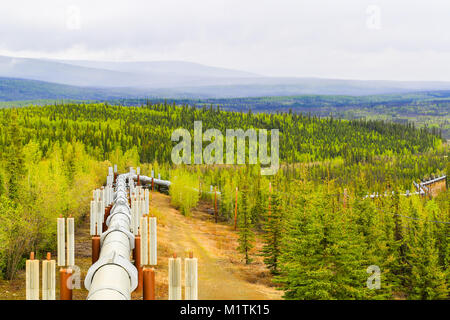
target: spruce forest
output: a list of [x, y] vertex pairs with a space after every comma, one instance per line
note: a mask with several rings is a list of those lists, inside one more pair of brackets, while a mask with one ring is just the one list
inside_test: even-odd
[[[261, 113], [226, 111], [217, 106], [196, 107], [163, 103], [154, 104], [148, 103], [138, 106], [125, 106], [100, 103], [60, 104], [0, 109], [0, 274], [3, 279], [13, 279], [22, 270], [30, 250], [39, 254], [56, 251], [54, 220], [60, 215], [73, 216], [79, 224], [88, 215], [92, 190], [105, 183], [105, 173], [112, 164], [117, 164], [120, 172], [139, 165], [145, 175], [153, 170], [172, 183], [169, 192], [173, 206], [188, 217], [199, 203], [213, 201], [210, 186], [216, 187], [219, 192], [217, 223], [233, 225], [236, 211], [239, 244], [235, 249], [243, 264], [252, 264], [255, 257], [262, 257], [275, 285], [282, 291], [284, 299], [450, 299], [450, 205], [448, 189], [432, 196], [407, 195], [416, 191], [413, 183], [442, 176], [449, 172], [448, 145], [435, 130], [379, 120], [347, 120], [286, 112], [274, 113]], [[275, 176], [260, 175], [260, 165], [173, 165], [170, 152], [175, 144], [170, 138], [173, 130], [183, 127], [193, 132], [195, 120], [203, 121], [203, 129], [216, 128], [224, 132], [228, 128], [280, 129], [280, 169]], [[368, 289], [373, 267], [381, 274], [380, 287], [375, 290]], [[255, 238], [261, 238], [264, 246], [256, 251]]]

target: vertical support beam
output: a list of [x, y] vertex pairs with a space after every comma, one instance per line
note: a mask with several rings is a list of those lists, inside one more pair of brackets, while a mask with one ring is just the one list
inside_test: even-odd
[[238, 187], [236, 187], [235, 203], [235, 207], [234, 224], [234, 229], [236, 232], [237, 228], [237, 214], [238, 198]]
[[90, 235], [92, 236], [96, 235], [96, 225], [97, 219], [96, 221], [97, 213], [97, 208], [95, 200], [92, 200], [90, 203]]
[[177, 258], [176, 254], [174, 252], [173, 258], [169, 258], [169, 300], [180, 300], [182, 299], [181, 292], [181, 258]]
[[102, 226], [103, 231], [107, 231], [108, 227], [106, 224], [106, 222], [110, 214], [110, 212], [112, 207], [113, 206], [109, 205], [105, 208], [105, 214], [104, 218], [103, 227]]
[[34, 260], [34, 252], [30, 252], [30, 259], [26, 261], [26, 300], [39, 300], [39, 260]]
[[58, 250], [57, 262], [58, 266], [65, 266], [66, 264], [65, 258], [66, 258], [65, 237], [65, 219], [63, 219], [61, 214], [60, 216], [57, 220], [57, 252]]
[[100, 189], [98, 189], [98, 200], [97, 204], [98, 208], [97, 215], [97, 232], [96, 234], [101, 236], [101, 235], [103, 232], [103, 226], [105, 211], [105, 207], [104, 205], [102, 195], [103, 197], [103, 191]]
[[46, 259], [42, 261], [42, 300], [55, 300], [56, 276], [56, 261], [51, 259], [51, 253], [48, 251]]
[[189, 254], [189, 258], [185, 259], [185, 300], [198, 300], [198, 267], [197, 258], [193, 258], [193, 254], [191, 251]]
[[132, 223], [131, 227], [134, 235], [137, 236], [139, 233], [139, 226], [140, 222], [138, 201], [135, 199], [132, 200], [131, 215], [132, 219]]
[[137, 219], [138, 223], [139, 223], [141, 216], [141, 211], [140, 204], [141, 206], [140, 198], [139, 189], [137, 189], [137, 197], [135, 201], [136, 213], [135, 212]]
[[145, 189], [144, 192], [145, 207], [144, 214], [149, 214], [150, 197], [150, 193], [148, 189]]
[[100, 237], [97, 235], [96, 235], [92, 237], [92, 252], [91, 256], [92, 260], [92, 264], [94, 264], [99, 259], [100, 253]]
[[143, 189], [140, 197], [140, 213], [139, 220], [145, 213], [145, 199]]
[[140, 251], [141, 249], [141, 264], [144, 266], [149, 264], [149, 235], [148, 220], [147, 216], [145, 216], [140, 219], [140, 227], [141, 243], [140, 241], [141, 246]]
[[157, 265], [157, 218], [155, 217], [149, 217], [149, 237], [148, 241], [149, 241], [148, 247], [149, 255], [149, 265]]
[[60, 268], [60, 300], [72, 300], [72, 289], [71, 280], [72, 270], [70, 269], [66, 269], [62, 268], [61, 270]]
[[214, 207], [215, 221], [217, 224], [218, 219], [217, 204], [217, 187], [214, 187]]
[[141, 264], [141, 238], [139, 235], [135, 236], [135, 244], [134, 253], [135, 267], [137, 268], [138, 274], [138, 283], [137, 287], [135, 291], [140, 291], [142, 290], [143, 280], [143, 270]]
[[67, 219], [67, 265], [70, 266], [74, 266], [75, 264], [75, 243], [74, 218], [70, 216]]
[[154, 177], [152, 177], [151, 187], [152, 189], [152, 193], [154, 190]]
[[143, 271], [143, 300], [155, 300], [155, 273], [153, 268], [144, 268]]

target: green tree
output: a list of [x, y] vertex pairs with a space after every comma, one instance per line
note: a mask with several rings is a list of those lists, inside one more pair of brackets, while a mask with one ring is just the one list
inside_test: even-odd
[[252, 228], [251, 209], [248, 198], [249, 197], [249, 193], [246, 181], [244, 181], [244, 185], [241, 190], [240, 194], [241, 198], [241, 202], [240, 206], [238, 210], [239, 232], [238, 244], [238, 251], [244, 255], [246, 265], [247, 264], [251, 264], [252, 260], [250, 256], [250, 251], [254, 245], [254, 234]]
[[278, 190], [274, 190], [270, 196], [270, 208], [267, 209], [267, 215], [264, 227], [264, 245], [261, 253], [264, 258], [264, 262], [274, 275], [278, 273], [279, 258], [282, 250], [281, 246], [283, 227], [283, 204], [281, 195]]

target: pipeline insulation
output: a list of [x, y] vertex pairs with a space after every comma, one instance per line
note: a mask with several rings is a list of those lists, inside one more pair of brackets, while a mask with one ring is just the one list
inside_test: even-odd
[[197, 300], [198, 298], [198, 277], [197, 258], [186, 258], [185, 261], [185, 300]]
[[66, 260], [65, 235], [65, 218], [57, 218], [57, 253], [58, 251], [57, 262], [58, 266], [65, 266], [66, 264]]
[[157, 265], [157, 222], [156, 217], [149, 217], [149, 246], [148, 244], [149, 250], [149, 260], [148, 264], [151, 265]]
[[169, 300], [180, 300], [182, 299], [181, 292], [181, 258], [169, 258]]
[[74, 218], [67, 218], [67, 265], [70, 266], [74, 266], [75, 264], [75, 243]]
[[27, 260], [26, 263], [26, 300], [39, 300], [39, 260]]
[[42, 263], [42, 300], [55, 300], [56, 276], [56, 261], [54, 260], [43, 260]]

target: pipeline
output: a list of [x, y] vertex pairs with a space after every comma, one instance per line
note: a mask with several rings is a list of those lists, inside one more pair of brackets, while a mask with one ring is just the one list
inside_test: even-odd
[[131, 220], [131, 210], [128, 203], [127, 180], [129, 184], [134, 184], [132, 177], [129, 173], [123, 174], [117, 176], [114, 197], [114, 203], [106, 222], [108, 230], [100, 235], [100, 255], [98, 261], [92, 265], [89, 269], [85, 279], [85, 286], [89, 291], [88, 300], [131, 300], [131, 294], [136, 288], [138, 284], [138, 273], [136, 267], [131, 263], [130, 259], [131, 253], [134, 248], [135, 239], [133, 233], [130, 232]]
[[[130, 262], [130, 257], [135, 245], [135, 235], [131, 232], [132, 218], [128, 195], [135, 187], [135, 181], [138, 181], [138, 175], [131, 169], [129, 173], [118, 175], [116, 166], [113, 171], [110, 167], [107, 183], [108, 187], [111, 188], [115, 179], [116, 184], [113, 199], [113, 205], [105, 222], [108, 229], [100, 234], [100, 252], [98, 260], [90, 267], [86, 276], [84, 284], [89, 293], [87, 299], [90, 300], [131, 300], [131, 293], [138, 287], [138, 269]], [[139, 175], [139, 182], [143, 184], [148, 184], [153, 183], [162, 187], [169, 189], [171, 182], [167, 180], [158, 179], [151, 177]]]
[[[154, 184], [162, 186], [169, 188], [171, 184], [171, 182], [167, 180], [164, 180], [150, 177], [141, 175], [139, 177], [140, 182], [144, 184], [149, 184], [152, 182], [152, 178], [154, 183]], [[133, 180], [137, 180], [137, 175], [131, 175], [131, 176]]]
[[[143, 184], [151, 184], [153, 178], [153, 183], [156, 185], [162, 186], [168, 189], [171, 185], [171, 182], [168, 180], [164, 180], [150, 177], [141, 175], [139, 175], [139, 179], [142, 185]], [[212, 194], [216, 193], [217, 195], [221, 195], [221, 194], [220, 190], [215, 192], [211, 190], [212, 191], [203, 191], [203, 192], [208, 194]], [[137, 175], [135, 174], [130, 176], [132, 179], [137, 181]], [[199, 190], [195, 188], [191, 189], [198, 192]]]

